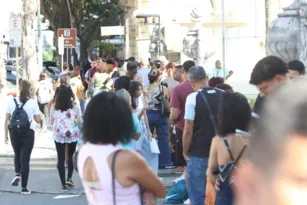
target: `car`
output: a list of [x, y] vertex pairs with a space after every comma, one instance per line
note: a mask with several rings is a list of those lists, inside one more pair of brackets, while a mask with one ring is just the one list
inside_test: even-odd
[[[16, 58], [9, 58], [6, 63], [6, 70], [9, 72], [16, 71]], [[19, 59], [18, 61], [19, 69], [21, 69], [22, 63], [22, 59], [21, 57], [17, 58]]]

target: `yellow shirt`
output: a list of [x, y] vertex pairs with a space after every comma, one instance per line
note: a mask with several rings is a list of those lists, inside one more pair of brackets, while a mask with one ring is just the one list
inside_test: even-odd
[[84, 87], [82, 81], [77, 77], [75, 77], [70, 79], [70, 85], [74, 93], [79, 100], [84, 100]]

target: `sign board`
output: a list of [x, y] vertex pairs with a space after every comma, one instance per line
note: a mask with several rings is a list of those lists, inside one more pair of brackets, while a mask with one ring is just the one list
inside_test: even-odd
[[72, 48], [76, 47], [77, 41], [77, 30], [74, 28], [61, 28], [59, 29], [58, 30], [58, 37], [59, 37], [63, 36], [64, 38], [64, 47], [67, 48]]
[[23, 46], [22, 45], [22, 19], [20, 15], [16, 15], [18, 16], [11, 16], [9, 22], [9, 46], [11, 47], [15, 47], [15, 48]]
[[121, 35], [125, 35], [125, 27], [123, 26], [110, 26], [106, 27], [101, 27], [101, 36], [106, 36]]
[[62, 37], [58, 37], [58, 51], [59, 55], [64, 55], [64, 37], [60, 36]]

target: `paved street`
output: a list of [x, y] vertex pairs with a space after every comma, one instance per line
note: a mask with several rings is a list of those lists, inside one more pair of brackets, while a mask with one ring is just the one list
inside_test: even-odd
[[[64, 204], [66, 205], [71, 204], [76, 205], [80, 204], [85, 205], [86, 203], [85, 195], [78, 176], [77, 173], [74, 173], [73, 180], [75, 184], [75, 188], [71, 189], [66, 193], [60, 192], [60, 181], [56, 167], [56, 153], [54, 143], [51, 137], [51, 133], [50, 131], [40, 134], [40, 129], [36, 129], [36, 137], [35, 146], [32, 153], [31, 164], [31, 168], [28, 187], [33, 191], [33, 194], [29, 196], [20, 196], [20, 187], [12, 187], [10, 183], [14, 175], [13, 156], [12, 150], [10, 146], [5, 146], [0, 149], [0, 205], [52, 205], [54, 204], [59, 205]], [[169, 189], [173, 183], [172, 181], [180, 175], [171, 174], [171, 170], [159, 170], [159, 176], [163, 179], [166, 189]], [[162, 205], [164, 200], [160, 198], [157, 204]]]

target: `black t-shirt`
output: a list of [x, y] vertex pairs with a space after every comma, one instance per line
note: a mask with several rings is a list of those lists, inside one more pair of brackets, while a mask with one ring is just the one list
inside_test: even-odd
[[262, 109], [264, 102], [265, 98], [260, 96], [261, 95], [258, 95], [253, 108], [253, 112], [259, 115]]
[[[188, 96], [186, 108], [192, 109], [194, 108], [187, 108], [190, 106], [194, 107], [195, 113], [191, 115], [188, 113], [185, 114], [185, 119], [194, 118], [194, 125], [193, 132], [192, 141], [189, 152], [189, 155], [192, 156], [204, 158], [208, 158], [210, 152], [211, 142], [214, 136], [215, 136], [215, 132], [212, 121], [211, 121], [208, 109], [205, 102], [201, 96], [199, 92], [192, 94]], [[218, 89], [212, 88], [204, 88], [202, 91], [205, 95], [209, 104], [212, 113], [216, 120], [217, 112], [217, 108], [218, 108], [223, 91]], [[186, 112], [189, 112], [187, 109]]]

